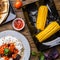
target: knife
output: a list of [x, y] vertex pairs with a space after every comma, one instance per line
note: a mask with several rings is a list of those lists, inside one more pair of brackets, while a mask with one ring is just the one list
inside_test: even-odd
[[51, 41], [43, 43], [41, 44], [51, 47], [53, 47], [60, 44], [60, 37], [57, 37], [57, 38]]
[[44, 0], [45, 5], [47, 5], [50, 12], [50, 14], [51, 12], [53, 16], [57, 18], [59, 15], [56, 9], [55, 4], [53, 0]]

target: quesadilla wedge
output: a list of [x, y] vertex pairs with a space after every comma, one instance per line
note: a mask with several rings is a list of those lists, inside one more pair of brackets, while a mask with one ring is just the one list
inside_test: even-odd
[[7, 18], [9, 10], [9, 0], [1, 0], [0, 3], [0, 24]]

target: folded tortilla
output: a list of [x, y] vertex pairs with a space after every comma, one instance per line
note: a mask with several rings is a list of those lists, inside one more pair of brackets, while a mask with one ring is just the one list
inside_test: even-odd
[[[0, 10], [0, 25], [7, 17], [8, 16], [8, 12], [9, 12], [9, 0], [1, 0], [0, 4], [2, 2], [2, 4], [4, 6], [0, 7], [0, 8], [2, 8], [3, 10]], [[3, 4], [4, 4], [4, 5]]]

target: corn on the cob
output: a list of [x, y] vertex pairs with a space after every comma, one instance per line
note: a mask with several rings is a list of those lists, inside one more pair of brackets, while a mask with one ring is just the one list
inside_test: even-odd
[[47, 18], [48, 13], [48, 9], [47, 6], [40, 6], [38, 12], [37, 20], [36, 24], [36, 28], [42, 30], [44, 30]]
[[36, 35], [36, 38], [40, 41], [38, 42], [43, 42], [44, 41], [48, 38], [54, 34], [58, 31], [59, 31], [60, 28], [58, 23], [55, 21], [53, 22], [51, 22], [45, 29], [45, 30]]

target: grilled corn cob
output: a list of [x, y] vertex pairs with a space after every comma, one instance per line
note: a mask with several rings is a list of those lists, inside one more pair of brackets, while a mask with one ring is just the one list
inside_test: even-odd
[[36, 38], [40, 41], [38, 42], [43, 42], [44, 41], [48, 38], [54, 34], [58, 31], [59, 31], [60, 28], [58, 23], [55, 21], [53, 22], [51, 22], [45, 29], [45, 30], [36, 35]]
[[44, 29], [46, 22], [48, 13], [48, 9], [47, 6], [40, 6], [38, 12], [37, 20], [36, 24], [36, 28], [41, 30], [45, 30]]

